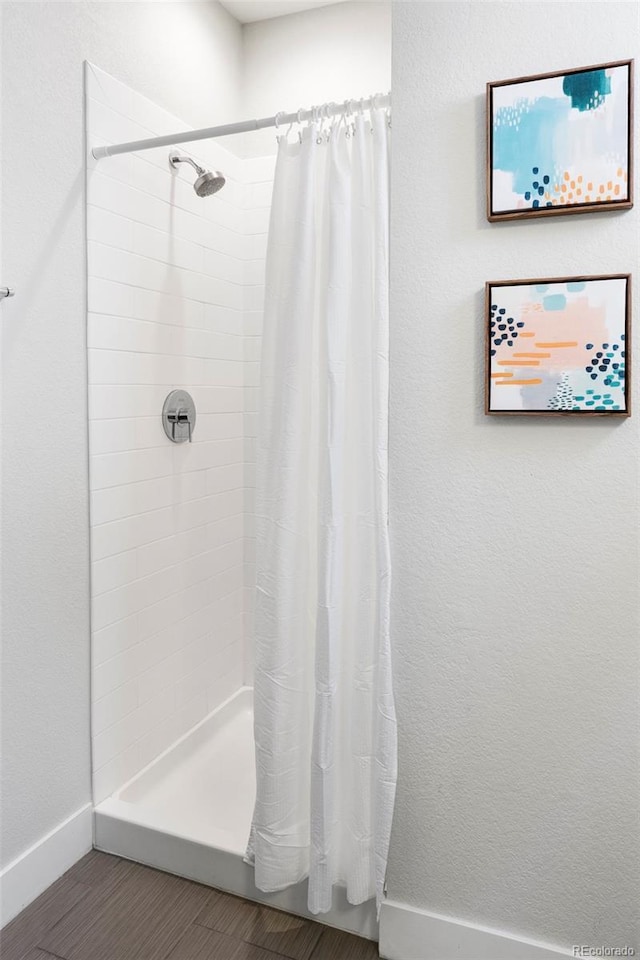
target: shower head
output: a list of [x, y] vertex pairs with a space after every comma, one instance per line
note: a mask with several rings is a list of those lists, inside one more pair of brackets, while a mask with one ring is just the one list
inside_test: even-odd
[[175, 169], [178, 163], [186, 162], [193, 166], [198, 176], [194, 184], [194, 189], [199, 197], [207, 197], [219, 191], [224, 185], [226, 181], [224, 175], [218, 171], [208, 171], [201, 167], [191, 158], [185, 155], [181, 155], [176, 151], [171, 151], [169, 158], [170, 165]]
[[218, 192], [224, 186], [226, 181], [224, 175], [218, 171], [204, 171], [196, 180], [194, 184], [194, 189], [199, 197], [206, 197]]

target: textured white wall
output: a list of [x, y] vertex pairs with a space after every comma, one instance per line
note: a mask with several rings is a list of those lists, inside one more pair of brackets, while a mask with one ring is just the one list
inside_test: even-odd
[[3, 733], [2, 864], [7, 863], [89, 800], [89, 544], [86, 418], [86, 297], [85, 293], [83, 59], [91, 59], [195, 126], [237, 118], [241, 62], [241, 28], [217, 3], [34, 3], [4, 2], [2, 9], [2, 184], [3, 282], [16, 285], [16, 299], [2, 306], [4, 389], [3, 465], [4, 655], [2, 683]]
[[638, 684], [639, 590], [638, 388], [631, 420], [587, 422], [483, 417], [483, 284], [488, 279], [635, 271], [635, 304], [640, 247], [638, 206], [632, 212], [491, 225], [485, 219], [484, 95], [486, 81], [639, 55], [638, 3], [400, 3], [394, 6], [392, 246], [391, 503], [394, 573], [393, 630], [400, 739], [400, 774], [389, 868], [389, 896], [396, 900], [448, 916], [567, 947], [574, 943], [640, 946], [638, 928]]
[[[243, 32], [244, 66], [243, 85], [243, 110], [247, 118], [260, 117], [334, 100], [341, 102], [348, 97], [365, 97], [377, 92], [387, 92], [391, 85], [391, 3], [379, 0], [347, 2], [245, 25]], [[267, 130], [243, 137], [243, 148], [252, 156], [276, 152], [274, 130]]]

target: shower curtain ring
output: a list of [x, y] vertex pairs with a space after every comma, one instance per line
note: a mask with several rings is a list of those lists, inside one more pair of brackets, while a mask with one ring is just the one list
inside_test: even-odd
[[326, 105], [326, 111], [328, 124], [329, 124], [326, 136], [327, 142], [328, 142], [337, 123], [335, 109], [338, 105], [333, 101], [329, 101]]
[[324, 105], [318, 105], [317, 110], [317, 120], [319, 123], [319, 127], [316, 136], [316, 142], [319, 146], [323, 141], [324, 115]]
[[281, 110], [275, 114], [274, 120], [274, 124], [276, 129], [276, 141], [279, 145], [283, 137], [278, 133], [280, 125], [280, 117], [283, 115]]

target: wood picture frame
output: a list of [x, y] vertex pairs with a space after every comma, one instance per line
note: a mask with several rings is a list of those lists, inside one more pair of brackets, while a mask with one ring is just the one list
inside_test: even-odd
[[633, 130], [634, 60], [629, 59], [585, 67], [521, 77], [487, 84], [486, 121], [487, 144], [486, 167], [487, 219], [492, 222], [517, 219], [630, 209], [633, 205]]
[[631, 413], [631, 273], [600, 275], [489, 281], [485, 285], [485, 414], [502, 416], [629, 417]]

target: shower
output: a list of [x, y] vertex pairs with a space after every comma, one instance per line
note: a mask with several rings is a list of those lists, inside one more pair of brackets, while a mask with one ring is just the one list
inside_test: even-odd
[[[296, 496], [279, 496], [278, 462], [292, 471], [299, 453], [326, 448], [320, 434], [338, 355], [312, 350], [316, 338], [347, 346], [348, 378], [335, 396], [339, 449], [372, 447], [374, 424], [387, 422], [372, 411], [370, 397], [385, 398], [373, 381], [384, 354], [385, 317], [370, 318], [370, 307], [386, 276], [386, 193], [391, 97], [383, 94], [196, 130], [92, 65], [87, 67], [87, 258], [92, 346], [89, 386], [99, 402], [90, 423], [92, 526], [93, 779], [96, 847], [306, 917], [327, 912], [330, 924], [373, 940], [378, 936], [377, 901], [386, 850], [393, 770], [379, 776], [384, 761], [390, 769], [392, 703], [381, 704], [374, 730], [368, 721], [390, 673], [382, 663], [373, 686], [347, 674], [338, 678], [333, 717], [344, 716], [342, 695], [357, 687], [359, 699], [347, 710], [370, 758], [353, 761], [353, 738], [344, 736], [334, 782], [345, 816], [353, 817], [357, 839], [345, 847], [341, 881], [320, 887], [307, 845], [318, 807], [290, 810], [301, 795], [296, 778], [311, 769], [316, 678], [304, 679], [310, 695], [292, 721], [301, 734], [298, 765], [287, 779], [275, 770], [297, 841], [281, 847], [302, 862], [302, 870], [280, 887], [271, 880], [277, 845], [263, 786], [273, 770], [264, 748], [256, 767], [255, 725], [271, 707], [263, 695], [270, 611], [263, 605], [262, 556], [271, 557], [270, 529], [291, 531], [305, 551], [306, 534], [279, 515]], [[368, 456], [347, 459], [325, 482], [324, 464], [336, 461], [332, 447], [300, 493], [300, 524], [317, 527], [314, 496], [335, 481], [349, 514], [344, 556], [367, 549], [328, 625], [333, 643], [338, 615], [359, 624], [359, 643], [384, 624], [385, 597], [376, 586], [385, 561], [384, 490], [374, 502]], [[312, 417], [295, 417], [295, 433], [281, 437], [276, 411], [307, 369], [314, 375], [299, 384]], [[163, 431], [162, 404], [169, 392], [191, 395], [199, 426], [191, 444], [184, 402]], [[277, 133], [264, 155], [229, 149], [226, 137], [266, 129]], [[314, 569], [295, 556], [296, 584], [291, 603], [316, 596]], [[327, 199], [344, 186], [358, 215], [328, 224]], [[297, 322], [286, 291], [298, 285], [299, 266], [304, 272], [305, 324]], [[277, 358], [266, 351], [266, 392], [261, 383], [263, 326], [269, 343], [278, 341]], [[274, 647], [289, 664], [292, 655], [280, 626]], [[199, 197], [225, 190], [223, 201], [194, 205], [191, 186]], [[370, 517], [366, 544], [358, 526], [357, 503]], [[259, 445], [256, 429], [265, 416], [273, 436]], [[293, 612], [275, 586], [283, 625]], [[264, 493], [273, 476], [276, 497], [266, 510]], [[374, 186], [380, 195], [379, 221], [372, 224]], [[355, 649], [345, 647], [345, 665], [359, 662]], [[316, 324], [315, 295], [328, 307]], [[359, 803], [341, 798], [345, 784]], [[357, 414], [342, 414], [353, 396]], [[258, 473], [258, 454], [272, 473]], [[336, 257], [329, 276], [327, 256], [334, 248]], [[298, 882], [303, 873], [313, 874], [312, 884]], [[277, 168], [281, 190], [272, 197]], [[298, 135], [283, 135], [295, 121]], [[322, 843], [334, 842], [327, 826]], [[267, 269], [269, 229], [272, 255]], [[302, 344], [291, 342], [300, 329]]]
[[199, 197], [206, 197], [215, 194], [225, 185], [226, 179], [220, 171], [208, 171], [201, 167], [191, 158], [185, 155], [181, 155], [176, 151], [172, 151], [169, 155], [169, 161], [174, 170], [178, 163], [186, 162], [192, 165], [198, 175], [194, 185], [194, 190]]

